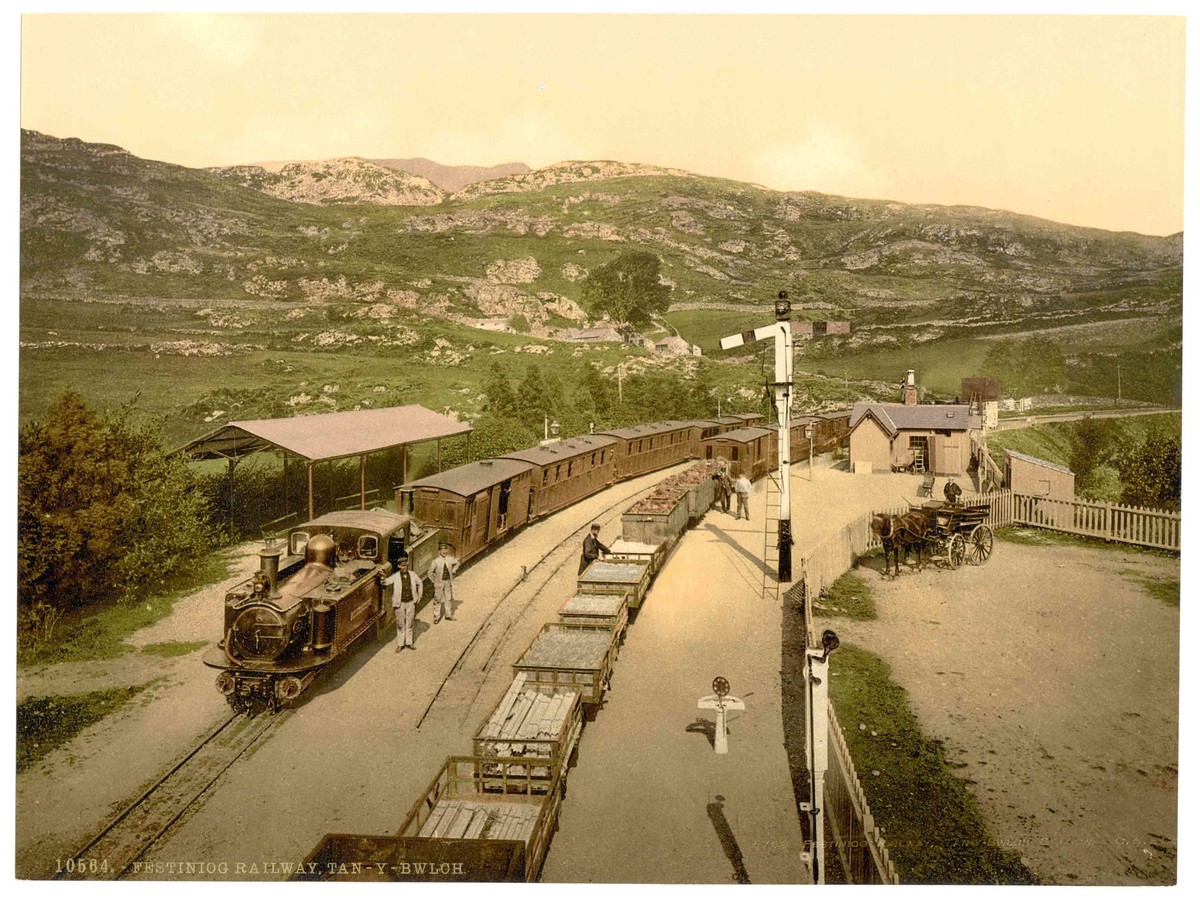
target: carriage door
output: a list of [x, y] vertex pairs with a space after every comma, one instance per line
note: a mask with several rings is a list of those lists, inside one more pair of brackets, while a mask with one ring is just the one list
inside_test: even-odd
[[489, 511], [490, 492], [484, 491], [475, 496], [472, 502], [473, 512], [472, 549], [477, 549], [486, 544], [490, 533], [490, 524]]
[[507, 524], [508, 512], [511, 490], [511, 480], [504, 480], [500, 485], [497, 510], [496, 527], [497, 534], [502, 533], [507, 529]]

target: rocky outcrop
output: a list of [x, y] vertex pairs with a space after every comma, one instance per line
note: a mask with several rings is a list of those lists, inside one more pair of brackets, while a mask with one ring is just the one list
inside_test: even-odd
[[391, 206], [430, 206], [443, 202], [445, 194], [427, 179], [396, 170], [359, 158], [342, 158], [332, 160], [288, 163], [277, 173], [253, 166], [221, 167], [210, 170], [241, 185], [285, 200], [319, 205], [342, 204], [373, 204]]

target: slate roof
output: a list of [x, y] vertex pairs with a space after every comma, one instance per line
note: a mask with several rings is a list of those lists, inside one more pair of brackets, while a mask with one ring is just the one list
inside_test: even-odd
[[1006, 456], [1068, 474], [1073, 476], [1074, 472], [1070, 468], [1051, 462], [1021, 453], [1005, 449], [1004, 453]]
[[964, 430], [981, 428], [980, 417], [971, 414], [969, 405], [913, 405], [878, 403], [868, 404], [860, 403], [853, 406], [850, 421], [851, 429], [855, 428], [869, 412], [891, 436], [902, 430]]

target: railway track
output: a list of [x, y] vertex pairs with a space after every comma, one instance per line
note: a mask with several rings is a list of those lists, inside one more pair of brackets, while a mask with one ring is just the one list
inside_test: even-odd
[[[632, 499], [645, 493], [647, 489], [643, 486], [635, 491], [623, 496], [605, 509], [581, 523], [550, 548], [500, 597], [448, 671], [414, 727], [420, 728], [433, 709], [452, 678], [462, 670], [470, 658], [494, 632], [500, 631], [486, 653], [479, 652], [484, 658], [478, 669], [485, 672], [508, 635], [556, 573], [556, 567], [547, 568], [544, 577], [521, 606], [499, 618], [497, 614], [521, 587], [528, 585], [528, 578], [551, 558], [560, 554], [570, 544], [578, 544], [580, 535], [594, 522], [606, 519], [624, 506]], [[470, 704], [472, 705], [483, 687], [480, 681]], [[655, 473], [660, 478], [665, 471]]]
[[264, 714], [254, 718], [241, 714], [232, 714], [219, 723], [199, 745], [184, 756], [80, 849], [59, 865], [58, 871], [50, 877], [55, 880], [118, 879], [133, 871], [140, 857], [173, 826], [178, 823], [191, 806], [261, 737], [284, 720], [288, 714], [288, 710], [275, 714]]

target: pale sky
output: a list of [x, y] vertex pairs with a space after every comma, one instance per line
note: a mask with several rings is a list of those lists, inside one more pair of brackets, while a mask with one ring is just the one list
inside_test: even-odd
[[485, 165], [518, 160], [536, 168], [565, 159], [611, 159], [671, 166], [785, 190], [806, 190], [917, 203], [968, 204], [1009, 210], [1079, 225], [1166, 235], [1183, 229], [1184, 21], [1181, 17], [952, 17], [713, 15], [638, 16], [436, 15], [41, 15], [22, 19], [21, 125], [52, 135], [118, 145], [141, 157], [194, 166], [337, 157], [427, 157], [443, 163]]

